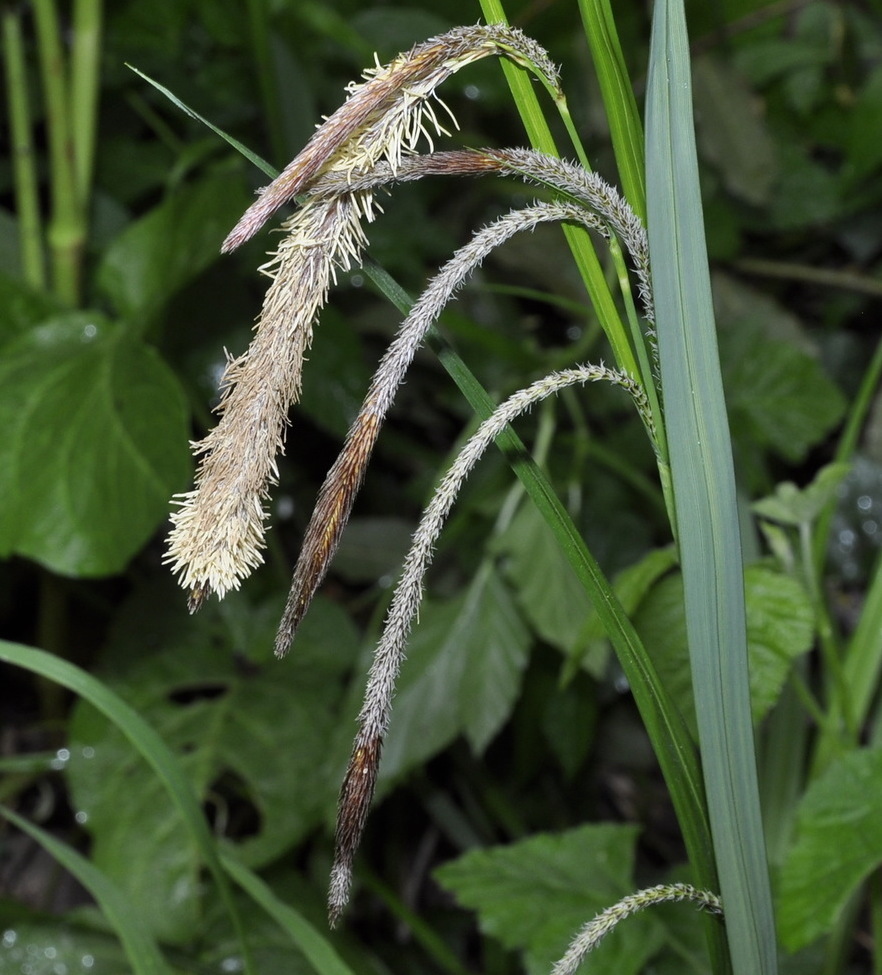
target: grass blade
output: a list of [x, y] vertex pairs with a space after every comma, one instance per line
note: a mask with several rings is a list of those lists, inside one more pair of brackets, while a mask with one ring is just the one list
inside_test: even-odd
[[629, 78], [611, 9], [609, 0], [579, 0], [580, 11], [600, 86], [610, 130], [622, 188], [629, 203], [640, 218], [645, 221], [646, 213], [646, 196], [644, 166], [644, 136], [632, 85]]
[[689, 54], [682, 0], [661, 0], [655, 5], [647, 103], [647, 176], [650, 251], [668, 435], [685, 589], [687, 626], [703, 768], [732, 965], [736, 975], [772, 975], [776, 970], [776, 941], [759, 799], [749, 692], [743, 575], [732, 454], [717, 351], [692, 119]]
[[340, 957], [326, 938], [295, 909], [279, 900], [263, 880], [233, 857], [224, 853], [221, 858], [224, 867], [234, 881], [280, 925], [320, 975], [353, 975], [352, 971]]
[[218, 855], [215, 841], [210, 832], [199, 804], [181, 764], [155, 731], [122, 699], [94, 677], [64, 660], [38, 649], [0, 640], [0, 660], [28, 670], [69, 689], [86, 700], [114, 723], [155, 771], [170, 796], [204, 861], [216, 881], [222, 899], [234, 924], [245, 961], [246, 972], [254, 972], [242, 919], [235, 904], [227, 877]]
[[172, 975], [173, 970], [165, 961], [154, 940], [145, 930], [139, 916], [129, 904], [121, 890], [101, 871], [74, 849], [5, 806], [0, 805], [0, 814], [39, 843], [52, 857], [75, 877], [92, 895], [99, 905], [105, 917], [119, 938], [130, 960], [134, 975]]
[[239, 141], [209, 121], [183, 102], [168, 89], [161, 84], [132, 65], [128, 63], [126, 66], [155, 88], [167, 98], [178, 108], [189, 116], [203, 124], [225, 141], [254, 165], [272, 179], [278, 175], [278, 171], [267, 162]]

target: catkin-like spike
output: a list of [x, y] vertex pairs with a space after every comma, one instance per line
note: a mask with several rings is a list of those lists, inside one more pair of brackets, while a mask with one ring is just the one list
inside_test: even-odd
[[320, 126], [299, 155], [260, 194], [225, 240], [222, 249], [226, 253], [246, 242], [283, 205], [305, 191], [321, 172], [330, 169], [346, 172], [356, 168], [368, 168], [384, 157], [394, 169], [405, 153], [412, 151], [428, 120], [437, 132], [443, 132], [428, 101], [441, 83], [458, 70], [475, 61], [494, 54], [505, 56], [537, 72], [553, 88], [559, 88], [558, 70], [539, 45], [516, 28], [495, 24], [460, 27], [421, 43], [388, 64], [364, 71], [365, 82], [349, 84], [347, 100]]
[[[166, 559], [189, 592], [189, 608], [194, 612], [211, 592], [222, 597], [262, 562], [268, 489], [277, 479], [276, 456], [282, 451], [288, 410], [299, 396], [302, 361], [311, 341], [312, 328], [337, 270], [359, 260], [365, 241], [360, 221], [374, 219], [373, 193], [343, 185], [333, 197], [313, 198], [282, 226], [287, 233], [265, 270], [272, 278], [252, 344], [245, 354], [229, 363], [224, 375], [219, 425], [192, 449], [200, 460], [194, 490], [176, 498]], [[364, 82], [350, 85], [348, 101], [322, 124], [301, 153], [252, 205], [222, 246], [229, 251], [250, 237], [284, 202], [308, 189], [318, 176], [336, 172], [344, 177], [384, 160], [394, 170], [430, 128], [443, 132], [430, 102], [438, 85], [461, 67], [491, 54], [503, 55], [532, 68], [553, 88], [557, 85], [557, 71], [542, 49], [519, 31], [502, 25], [460, 27], [417, 46], [388, 64], [367, 70]]]
[[713, 915], [723, 916], [722, 901], [713, 893], [682, 882], [660, 885], [635, 892], [599, 914], [584, 926], [572, 943], [566, 953], [554, 966], [551, 975], [575, 975], [582, 961], [618, 923], [645, 908], [659, 903], [689, 901]]
[[621, 387], [631, 394], [641, 412], [648, 409], [642, 389], [629, 376], [601, 365], [589, 365], [551, 374], [514, 394], [485, 420], [465, 445], [439, 484], [418, 526], [388, 613], [380, 642], [376, 648], [358, 721], [359, 725], [338, 808], [337, 838], [329, 892], [329, 915], [333, 924], [344, 909], [351, 884], [352, 863], [368, 813], [378, 772], [381, 747], [389, 725], [395, 688], [410, 632], [421, 602], [423, 580], [431, 560], [435, 544], [463, 484], [476, 463], [505, 427], [535, 404], [569, 386], [605, 380]]
[[194, 453], [201, 458], [193, 491], [177, 496], [166, 560], [190, 594], [190, 610], [196, 611], [210, 592], [222, 597], [262, 562], [267, 491], [277, 478], [276, 456], [282, 449], [288, 409], [299, 394], [303, 358], [311, 342], [313, 321], [324, 301], [336, 267], [346, 266], [363, 245], [356, 193], [329, 200], [315, 201], [285, 223], [287, 234], [265, 269], [272, 279], [254, 339], [245, 355], [229, 362], [223, 376], [219, 423], [204, 440], [193, 445]]
[[[598, 214], [619, 238], [631, 257], [646, 318], [651, 324], [654, 320], [646, 230], [639, 218], [619, 192], [596, 173], [588, 172], [579, 165], [527, 148], [458, 150], [434, 153], [403, 159], [395, 170], [382, 162], [368, 170], [351, 172], [345, 178], [345, 185], [352, 189], [367, 190], [391, 183], [415, 180], [428, 175], [462, 175], [492, 173], [503, 176], [518, 176], [526, 181], [544, 186], [586, 206]], [[328, 173], [322, 176], [310, 190], [317, 198], [336, 194], [345, 186], [341, 174]]]
[[393, 401], [395, 394], [428, 330], [459, 288], [492, 250], [518, 232], [531, 229], [541, 222], [568, 220], [578, 222], [605, 234], [605, 227], [591, 212], [573, 203], [538, 203], [532, 207], [512, 212], [475, 234], [471, 241], [458, 251], [430, 283], [413, 307], [378, 368], [359, 414], [354, 422], [338, 458], [327, 475], [305, 534], [287, 603], [276, 640], [276, 654], [282, 656], [287, 652], [297, 628], [326, 572], [340, 539], [382, 423]]

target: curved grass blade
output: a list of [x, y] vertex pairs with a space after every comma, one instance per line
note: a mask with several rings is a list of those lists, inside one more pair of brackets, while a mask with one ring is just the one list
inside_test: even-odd
[[134, 975], [173, 975], [173, 970], [166, 962], [153, 939], [146, 931], [139, 916], [128, 902], [120, 889], [101, 871], [77, 851], [5, 806], [0, 805], [0, 814], [37, 842], [82, 885], [92, 894], [123, 946], [131, 963]]
[[64, 660], [39, 649], [0, 640], [0, 660], [28, 670], [67, 688], [83, 698], [113, 722], [154, 770], [177, 808], [194, 843], [214, 878], [239, 940], [247, 972], [255, 972], [242, 920], [234, 901], [231, 888], [218, 855], [216, 843], [209, 830], [201, 809], [179, 760], [168, 748], [157, 733], [122, 699], [94, 677]]
[[164, 86], [132, 65], [127, 63], [126, 66], [159, 91], [184, 113], [203, 124], [234, 148], [259, 169], [271, 178], [275, 178], [279, 172], [267, 162], [232, 136], [216, 126], [182, 101]]
[[221, 861], [229, 876], [285, 930], [319, 975], [355, 975], [340, 957], [326, 938], [295, 909], [279, 900], [263, 880], [228, 853], [221, 853]]
[[743, 574], [732, 455], [716, 342], [692, 117], [689, 53], [682, 0], [658, 0], [654, 12], [647, 104], [647, 164], [650, 255], [669, 446], [684, 580], [688, 638], [703, 768], [732, 965], [736, 975], [773, 975], [777, 969], [775, 930], [760, 809], [749, 692]]

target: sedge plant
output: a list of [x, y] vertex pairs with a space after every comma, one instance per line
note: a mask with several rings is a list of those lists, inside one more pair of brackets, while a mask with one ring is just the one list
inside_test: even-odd
[[[362, 261], [368, 226], [379, 211], [375, 191], [405, 180], [484, 173], [516, 177], [541, 187], [545, 198], [496, 220], [460, 249], [417, 299], [379, 367], [338, 459], [329, 471], [304, 539], [275, 646], [284, 657], [333, 558], [386, 414], [418, 348], [448, 302], [489, 253], [513, 235], [547, 221], [562, 223], [615, 357], [614, 368], [598, 362], [556, 372], [519, 391], [487, 417], [438, 486], [414, 537], [375, 657], [341, 794], [329, 898], [330, 923], [337, 922], [349, 897], [353, 859], [371, 802], [397, 679], [435, 542], [466, 475], [489, 444], [512, 436], [507, 427], [523, 410], [570, 385], [601, 381], [614, 384], [630, 396], [652, 445], [686, 584], [686, 606], [704, 776], [699, 775], [696, 749], [648, 654], [599, 570], [535, 471], [518, 471], [585, 580], [629, 680], [665, 773], [700, 887], [644, 891], [592, 924], [594, 933], [656, 899], [692, 899], [726, 918], [725, 940], [718, 922], [708, 925], [715, 971], [775, 972], [775, 943], [758, 802], [748, 687], [743, 591], [731, 459], [715, 354], [689, 98], [689, 69], [681, 5], [657, 4], [647, 114], [647, 238], [632, 100], [616, 116], [632, 138], [617, 140], [634, 204], [589, 170], [576, 137], [577, 165], [559, 159], [535, 103], [522, 86], [527, 72], [540, 80], [575, 137], [556, 68], [538, 44], [504, 23], [503, 11], [487, 0], [488, 25], [459, 28], [418, 45], [349, 87], [347, 101], [319, 127], [304, 149], [262, 193], [223, 242], [228, 252], [250, 238], [286, 203], [297, 202], [295, 213], [282, 222], [283, 239], [262, 269], [271, 279], [251, 347], [226, 367], [218, 425], [194, 449], [200, 461], [194, 490], [178, 498], [166, 556], [196, 611], [208, 597], [236, 589], [262, 559], [269, 492], [278, 476], [276, 462], [315, 322], [337, 272]], [[453, 72], [492, 54], [508, 62], [534, 149], [434, 151], [434, 142], [456, 122], [435, 91]], [[591, 235], [608, 241], [619, 292], [617, 303], [600, 270]], [[557, 970], [570, 972], [596, 939], [584, 931]], [[602, 13], [602, 28], [615, 38], [607, 7], [585, 5], [585, 17]], [[424, 136], [431, 151], [417, 152]]]

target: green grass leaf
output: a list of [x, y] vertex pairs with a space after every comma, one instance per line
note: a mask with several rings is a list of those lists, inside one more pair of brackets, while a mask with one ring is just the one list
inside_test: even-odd
[[294, 908], [278, 899], [270, 887], [259, 877], [229, 854], [222, 854], [222, 862], [232, 879], [286, 931], [319, 975], [353, 975], [352, 971], [340, 957], [326, 938]]
[[4, 806], [0, 805], [0, 814], [39, 843], [52, 857], [75, 877], [92, 895], [98, 903], [105, 917], [119, 937], [125, 949], [135, 975], [172, 975], [172, 969], [165, 961], [150, 933], [136, 909], [117, 886], [100, 870], [74, 849]]
[[154, 730], [134, 710], [103, 684], [84, 671], [63, 660], [36, 648], [0, 641], [0, 661], [24, 668], [66, 688], [87, 700], [115, 723], [149, 763], [163, 784], [170, 799], [181, 815], [194, 844], [215, 880], [236, 932], [245, 961], [245, 972], [253, 974], [249, 948], [240, 916], [233, 899], [231, 889], [218, 855], [217, 848], [182, 766]]
[[645, 221], [646, 211], [646, 195], [644, 161], [644, 134], [632, 85], [630, 81], [609, 0], [579, 0], [580, 12], [600, 85], [622, 187], [624, 194], [638, 216]]
[[153, 349], [111, 327], [95, 314], [77, 312], [58, 317], [6, 345], [0, 366], [0, 424], [5, 432], [0, 447], [0, 492], [5, 499], [0, 517], [0, 555], [21, 554], [69, 576], [97, 576], [119, 572], [167, 516], [168, 496], [184, 487], [192, 464], [187, 451], [188, 411], [184, 393], [176, 377]]
[[[667, 429], [684, 580], [688, 638], [703, 768], [731, 961], [736, 975], [772, 975], [777, 969], [777, 952], [759, 800], [750, 703], [743, 573], [731, 447], [716, 342], [693, 127], [688, 41], [682, 2], [661, 0], [655, 5], [647, 100], [647, 154], [649, 241]], [[718, 953], [713, 962], [718, 970], [726, 963]]]

